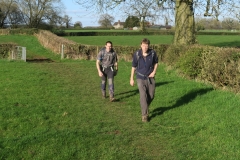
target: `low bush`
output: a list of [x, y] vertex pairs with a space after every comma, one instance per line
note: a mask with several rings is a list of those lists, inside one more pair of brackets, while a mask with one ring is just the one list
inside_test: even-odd
[[163, 63], [164, 61], [167, 65], [174, 66], [177, 62], [180, 56], [187, 50], [188, 46], [184, 45], [170, 45], [166, 51], [163, 57]]
[[199, 45], [189, 46], [175, 46], [173, 45], [168, 48], [164, 55], [164, 62], [168, 65], [176, 69], [182, 75], [189, 78], [193, 79], [197, 79], [206, 82], [210, 83], [216, 87], [227, 88], [235, 92], [240, 92], [240, 49], [234, 48], [226, 48], [206, 46]]
[[191, 78], [195, 78], [196, 77], [201, 73], [202, 65], [203, 65], [202, 62], [201, 54], [203, 50], [203, 49], [197, 46], [198, 47], [192, 46], [194, 47], [189, 47], [189, 48], [182, 57], [181, 55], [178, 61], [177, 60], [176, 66], [180, 71], [182, 73], [186, 75]]
[[0, 59], [4, 59], [9, 57], [10, 53], [17, 45], [18, 44], [12, 43], [3, 43], [5, 44], [0, 44]]
[[239, 64], [240, 60], [240, 49], [232, 48], [224, 48], [212, 47], [209, 49], [204, 51], [202, 56], [204, 65], [200, 77], [202, 80], [207, 81], [218, 87], [229, 87], [236, 91], [239, 91], [240, 87], [240, 68]]

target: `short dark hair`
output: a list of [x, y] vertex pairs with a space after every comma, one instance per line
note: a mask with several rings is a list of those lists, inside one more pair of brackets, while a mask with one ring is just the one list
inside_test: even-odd
[[143, 40], [142, 38], [141, 45], [142, 43], [150, 45], [150, 40], [146, 38], [144, 38]]
[[111, 41], [107, 41], [106, 44], [107, 46], [107, 43], [110, 43], [112, 46], [112, 42]]

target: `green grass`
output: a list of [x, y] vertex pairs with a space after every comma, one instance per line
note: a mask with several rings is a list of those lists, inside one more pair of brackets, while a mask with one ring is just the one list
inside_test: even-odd
[[174, 71], [168, 70], [164, 64], [160, 64], [156, 76], [156, 91], [155, 98], [150, 107], [150, 123], [141, 123], [141, 114], [139, 104], [139, 95], [137, 86], [131, 87], [129, 83], [131, 63], [120, 61], [118, 74], [115, 78], [115, 93], [117, 101], [112, 103], [108, 99], [102, 100], [100, 89], [100, 80], [98, 76], [94, 61], [76, 60], [66, 60], [60, 61], [60, 56], [56, 56], [51, 52], [40, 46], [35, 37], [29, 36], [1, 36], [0, 42], [5, 41], [13, 41], [27, 47], [32, 56], [42, 56], [56, 61], [52, 63], [35, 63], [15, 61], [0, 60], [0, 151], [0, 159], [119, 159], [148, 159], [154, 160], [165, 159], [169, 160], [190, 159], [218, 159], [223, 160], [227, 159], [234, 160], [240, 158], [240, 145], [238, 141], [240, 137], [239, 127], [240, 111], [240, 97], [230, 92], [213, 89], [211, 86], [179, 77]]
[[117, 101], [112, 103], [101, 98], [100, 85], [100, 80], [97, 74], [94, 61], [67, 61], [48, 63], [32, 63], [0, 61], [1, 72], [0, 77], [0, 111], [0, 159], [117, 159], [186, 159], [238, 159], [240, 155], [240, 146], [238, 142], [240, 135], [238, 130], [240, 115], [239, 105], [240, 101], [239, 97], [230, 92], [215, 90], [210, 86], [181, 78], [176, 75], [174, 71], [167, 71], [164, 65], [160, 63], [156, 78], [156, 96], [150, 108], [150, 123], [142, 123], [139, 102], [139, 95], [136, 84], [133, 88], [129, 84], [129, 79], [131, 66], [130, 62], [119, 62], [119, 72], [115, 80], [115, 93]]
[[145, 37], [149, 38], [151, 42], [151, 44], [159, 44], [157, 43], [166, 44], [170, 44], [172, 41], [173, 36], [168, 36], [165, 35], [161, 36], [69, 36], [64, 38], [66, 38], [77, 42], [82, 44], [95, 45], [104, 45], [106, 41], [111, 40], [113, 43], [113, 45], [119, 45], [132, 46], [136, 46], [140, 45], [141, 40]]
[[[152, 45], [153, 44], [171, 44], [173, 40], [173, 36], [171, 35], [161, 35], [159, 36], [155, 35], [151, 35], [149, 36], [76, 36], [64, 37], [66, 38], [77, 42], [82, 44], [93, 45], [104, 45], [106, 41], [110, 40], [112, 41], [114, 45], [136, 46], [140, 45], [140, 43], [141, 39], [145, 37], [150, 39]], [[208, 45], [222, 47], [240, 47], [240, 38], [239, 36], [225, 35], [198, 35], [197, 37], [198, 43], [204, 45]]]

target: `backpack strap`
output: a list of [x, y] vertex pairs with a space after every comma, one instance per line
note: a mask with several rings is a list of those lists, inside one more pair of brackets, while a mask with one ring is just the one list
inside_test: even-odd
[[[104, 69], [110, 67], [113, 72], [113, 67], [116, 61], [116, 54], [113, 48], [111, 48], [110, 52], [112, 53], [113, 61], [113, 63], [112, 64], [107, 66], [103, 65], [103, 64], [101, 61], [100, 64], [102, 67], [104, 72]], [[101, 48], [100, 52], [101, 50], [101, 59], [103, 59], [106, 53], [105, 54], [106, 47], [102, 47], [104, 48]]]

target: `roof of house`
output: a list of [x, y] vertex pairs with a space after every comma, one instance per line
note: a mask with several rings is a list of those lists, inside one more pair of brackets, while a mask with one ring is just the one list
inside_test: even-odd
[[124, 25], [125, 22], [121, 22], [119, 21], [117, 22], [116, 22], [113, 24], [114, 26], [120, 24], [120, 25]]

